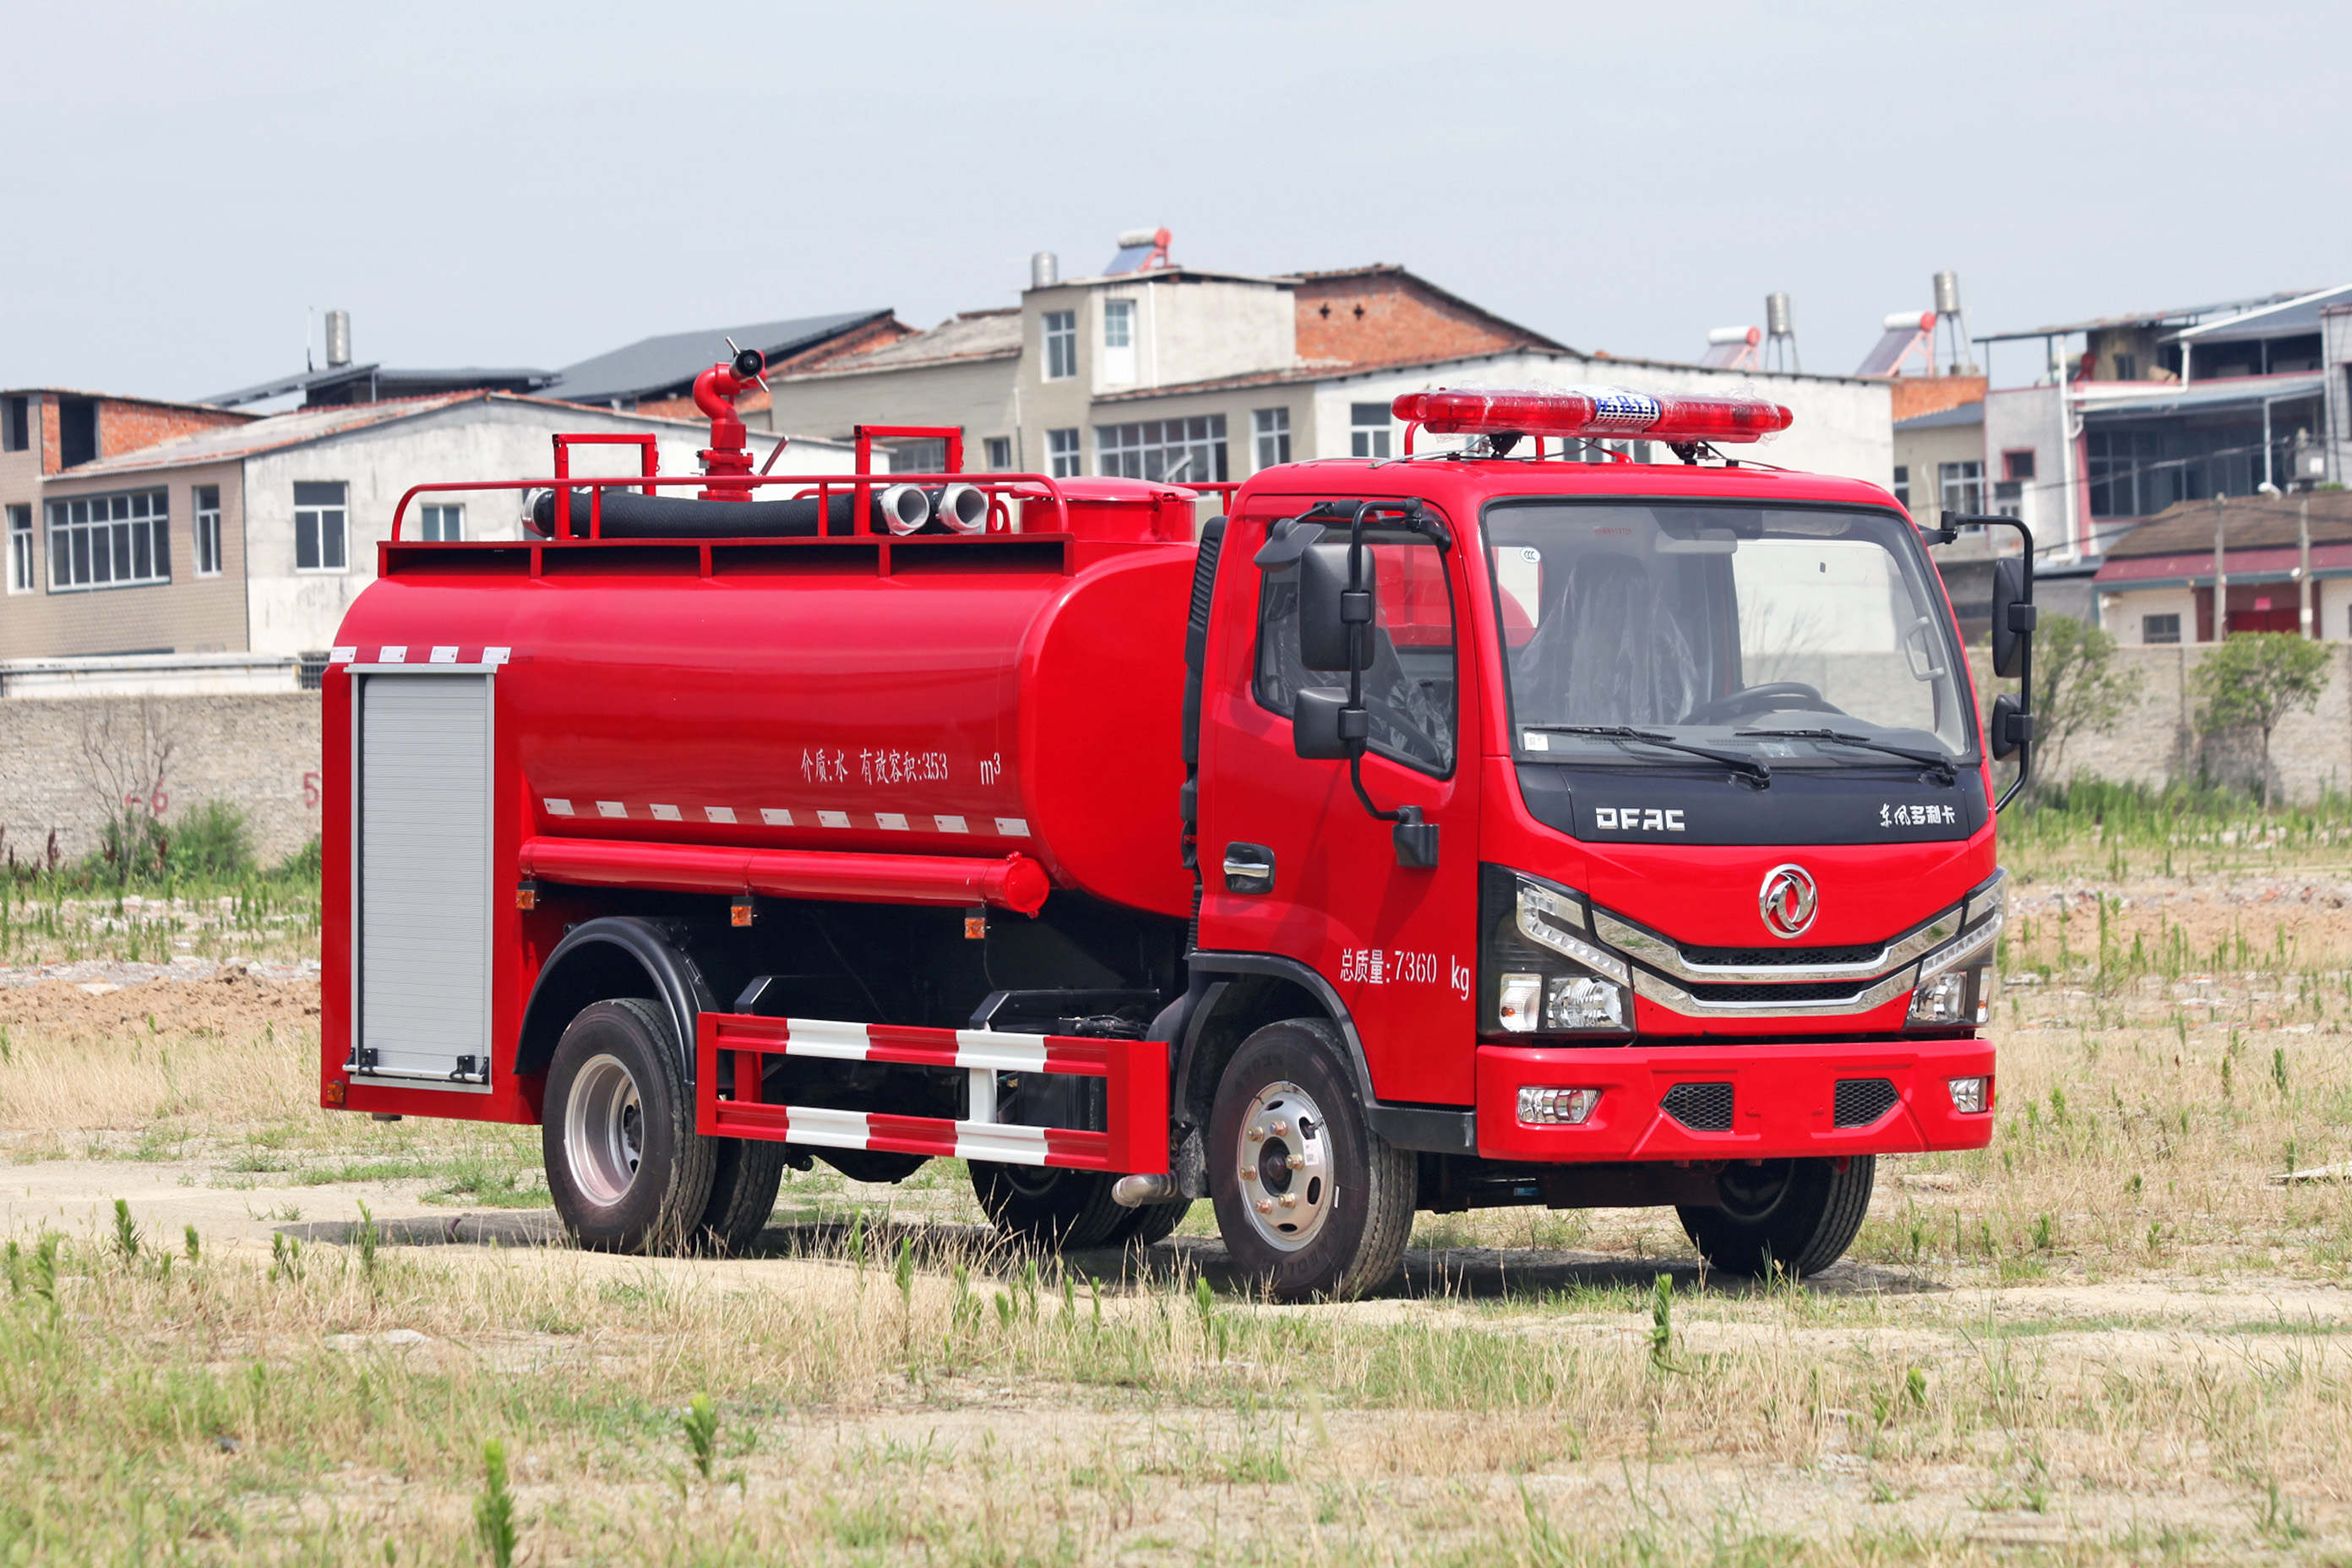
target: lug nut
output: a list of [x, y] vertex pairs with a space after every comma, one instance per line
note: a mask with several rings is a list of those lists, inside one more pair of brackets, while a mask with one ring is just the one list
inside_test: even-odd
[[1295, 1193], [1286, 1193], [1281, 1195], [1279, 1202], [1284, 1208], [1294, 1208], [1297, 1206], [1298, 1201], [1298, 1195]]
[[1262, 1198], [1255, 1203], [1255, 1207], [1256, 1212], [1262, 1215], [1271, 1214], [1274, 1207], [1273, 1201]]
[[1266, 1135], [1264, 1129], [1256, 1126], [1251, 1126], [1245, 1133], [1247, 1140], [1253, 1142], [1262, 1142]]
[[1255, 1169], [1244, 1167], [1239, 1170], [1239, 1179], [1244, 1182], [1254, 1183], [1259, 1179]]
[[1286, 1164], [1288, 1169], [1297, 1170], [1303, 1168], [1306, 1163], [1302, 1154], [1292, 1153], [1286, 1159]]
[[1287, 1137], [1291, 1129], [1286, 1120], [1277, 1119], [1270, 1125], [1270, 1132], [1276, 1137]]

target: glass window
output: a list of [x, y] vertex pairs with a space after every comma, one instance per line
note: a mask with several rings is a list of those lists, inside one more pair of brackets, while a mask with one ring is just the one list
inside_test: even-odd
[[1909, 470], [1907, 466], [1898, 465], [1894, 468], [1894, 481], [1891, 491], [1897, 502], [1908, 510], [1910, 506], [1910, 493]]
[[7, 589], [8, 593], [27, 593], [35, 588], [35, 542], [30, 504], [14, 504], [5, 508], [8, 544], [8, 570]]
[[1228, 479], [1225, 417], [1222, 414], [1095, 427], [1098, 473], [1181, 484], [1188, 481], [1223, 481]]
[[1937, 466], [1942, 509], [1964, 513], [1981, 514], [1983, 510], [1982, 463], [1979, 461], [1944, 462]]
[[1256, 466], [1260, 469], [1291, 461], [1289, 410], [1286, 407], [1254, 410], [1253, 416]]
[[1127, 300], [1107, 300], [1104, 304], [1104, 344], [1107, 349], [1128, 349], [1133, 346], [1132, 326], [1134, 315], [1134, 301]]
[[461, 503], [440, 503], [421, 506], [419, 537], [426, 541], [458, 541], [464, 538], [463, 520], [464, 509]]
[[2151, 645], [2180, 643], [2180, 616], [2177, 613], [2158, 615], [2147, 615], [2142, 617], [2142, 643]]
[[1044, 311], [1042, 318], [1046, 363], [1045, 380], [1069, 379], [1076, 375], [1076, 311]]
[[2004, 470], [2003, 479], [2014, 481], [2029, 481], [2036, 478], [2036, 452], [2031, 448], [2004, 452], [2003, 457]]
[[347, 569], [347, 485], [341, 482], [297, 482], [294, 487], [297, 571], [342, 571]]
[[1081, 474], [1082, 453], [1079, 430], [1076, 428], [1066, 428], [1048, 431], [1051, 477], [1057, 479], [1077, 477]]
[[986, 467], [991, 471], [1001, 472], [1011, 471], [1013, 466], [1013, 441], [1009, 437], [992, 437], [985, 438], [984, 447]]
[[[1456, 686], [1454, 626], [1444, 552], [1419, 533], [1367, 528], [1365, 537], [1373, 559], [1376, 605], [1371, 664], [1363, 676], [1363, 694], [1370, 727], [1370, 750], [1439, 776], [1452, 773], [1455, 752]], [[1255, 696], [1263, 706], [1286, 716], [1294, 710], [1296, 691], [1304, 687], [1345, 687], [1345, 672], [1310, 671], [1299, 660], [1297, 568], [1265, 574], [1262, 587]]]
[[1914, 529], [1891, 514], [1683, 505], [1528, 505], [1496, 506], [1486, 521], [1519, 751], [1562, 760], [1658, 765], [1669, 753], [1561, 731], [1559, 726], [1631, 725], [1796, 765], [1885, 765], [1885, 754], [1822, 741], [1771, 738], [1769, 731], [1826, 727], [1923, 751], [1966, 755], [1974, 744], [1969, 710], [1957, 671], [1964, 669], [1938, 586]]
[[947, 442], [943, 437], [901, 440], [888, 444], [887, 447], [891, 458], [893, 473], [940, 473], [945, 471], [947, 463]]
[[1391, 456], [1391, 406], [1384, 403], [1356, 403], [1351, 405], [1351, 456], [1384, 459]]
[[26, 450], [30, 445], [30, 397], [24, 395], [12, 395], [0, 400], [0, 450], [14, 452]]
[[196, 486], [192, 488], [196, 574], [200, 576], [218, 575], [223, 569], [219, 490], [218, 486]]
[[169, 583], [170, 572], [167, 491], [159, 489], [80, 498], [47, 502], [52, 592]]

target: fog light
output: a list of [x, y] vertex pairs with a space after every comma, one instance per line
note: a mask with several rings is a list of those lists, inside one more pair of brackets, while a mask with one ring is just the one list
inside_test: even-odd
[[1546, 1010], [1546, 1027], [1557, 1030], [1625, 1029], [1622, 991], [1617, 986], [1592, 977], [1557, 977], [1550, 980]]
[[1990, 1078], [1982, 1076], [1953, 1078], [1947, 1081], [1954, 1110], [1958, 1113], [1981, 1114], [1990, 1109]]
[[1912, 1025], [1943, 1026], [1961, 1024], [1966, 1017], [1969, 971], [1951, 968], [1924, 982], [1916, 989], [1907, 1018]]
[[1518, 1120], [1525, 1125], [1576, 1125], [1584, 1123], [1596, 1107], [1602, 1090], [1593, 1088], [1554, 1088], [1521, 1087], [1518, 1091]]
[[1531, 1032], [1537, 1029], [1543, 988], [1543, 976], [1530, 973], [1506, 973], [1501, 978], [1498, 1015], [1502, 1028], [1513, 1032]]

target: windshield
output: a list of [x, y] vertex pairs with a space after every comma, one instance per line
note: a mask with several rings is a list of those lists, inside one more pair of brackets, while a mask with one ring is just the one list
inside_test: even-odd
[[1605, 505], [1523, 503], [1491, 507], [1484, 520], [1511, 692], [1517, 751], [1565, 760], [1661, 763], [1675, 754], [1633, 739], [1570, 733], [1575, 727], [1629, 727], [1778, 765], [1903, 766], [1899, 755], [1793, 731], [1823, 731], [1942, 760], [1972, 753], [1970, 710], [1953, 671], [1961, 667], [1943, 599], [1908, 524], [1892, 515], [1857, 511], [1664, 504]]

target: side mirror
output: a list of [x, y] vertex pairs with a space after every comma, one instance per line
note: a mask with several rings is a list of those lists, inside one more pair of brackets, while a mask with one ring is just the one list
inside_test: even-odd
[[[1308, 546], [1298, 557], [1299, 632], [1302, 664], [1313, 670], [1346, 670], [1355, 668], [1356, 627], [1371, 625], [1373, 606], [1370, 584], [1359, 589], [1349, 585], [1348, 544], [1318, 543]], [[1367, 550], [1364, 562], [1369, 574], [1370, 557]]]
[[2004, 679], [2021, 677], [2039, 614], [2032, 601], [2024, 560], [2017, 557], [2004, 557], [1994, 561], [1991, 607], [1991, 647], [1994, 673]]
[[1306, 688], [1297, 692], [1292, 721], [1295, 754], [1307, 760], [1348, 760], [1361, 754], [1369, 735], [1368, 715], [1364, 709], [1349, 706], [1349, 693], [1342, 688]]
[[1995, 761], [2004, 761], [2013, 756], [2032, 739], [2033, 718], [2011, 694], [2002, 694], [1995, 698], [1989, 723], [1988, 745]]

